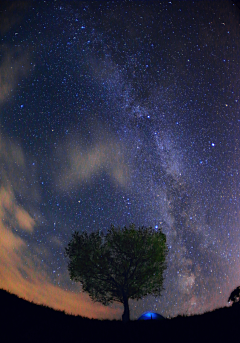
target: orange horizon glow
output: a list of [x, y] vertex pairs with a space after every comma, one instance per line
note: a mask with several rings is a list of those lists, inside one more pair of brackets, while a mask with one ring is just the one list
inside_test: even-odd
[[36, 224], [33, 218], [22, 208], [16, 204], [12, 190], [9, 188], [1, 187], [0, 192], [0, 213], [2, 220], [0, 224], [0, 258], [1, 262], [0, 267], [0, 288], [15, 294], [20, 297], [37, 304], [46, 305], [55, 309], [64, 311], [70, 314], [97, 319], [120, 319], [122, 312], [121, 305], [116, 309], [112, 309], [99, 303], [94, 303], [86, 293], [82, 293], [78, 294], [71, 291], [65, 290], [51, 283], [48, 279], [47, 273], [43, 273], [43, 269], [38, 271], [36, 267], [38, 261], [30, 256], [26, 242], [14, 233], [14, 230], [23, 230], [31, 234]]

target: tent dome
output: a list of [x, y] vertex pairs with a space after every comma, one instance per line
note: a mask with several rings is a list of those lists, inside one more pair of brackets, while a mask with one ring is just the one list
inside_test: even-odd
[[150, 312], [148, 311], [149, 312], [145, 312], [137, 319], [140, 320], [161, 320], [166, 319], [163, 316], [159, 314], [154, 312]]

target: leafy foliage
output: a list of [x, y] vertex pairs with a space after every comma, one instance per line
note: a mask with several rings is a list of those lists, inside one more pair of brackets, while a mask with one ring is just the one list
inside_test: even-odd
[[83, 291], [88, 292], [92, 300], [107, 305], [114, 301], [123, 303], [129, 298], [138, 300], [144, 296], [151, 294], [156, 296], [160, 296], [163, 282], [163, 273], [166, 268], [165, 260], [167, 252], [166, 237], [161, 231], [161, 229], [155, 230], [151, 228], [139, 227], [137, 231], [134, 224], [130, 224], [129, 228], [115, 228], [112, 224], [105, 237], [100, 231], [91, 233], [91, 234], [75, 232], [65, 251], [65, 255], [69, 258], [68, 269], [72, 280], [81, 282]]
[[233, 301], [235, 303], [239, 302], [240, 300], [240, 286], [237, 287], [237, 288], [233, 290], [229, 297], [228, 302]]

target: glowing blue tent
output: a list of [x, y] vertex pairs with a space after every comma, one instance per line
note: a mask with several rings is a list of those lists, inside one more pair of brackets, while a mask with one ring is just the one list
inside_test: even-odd
[[160, 314], [153, 312], [149, 312], [149, 311], [144, 313], [137, 319], [140, 320], [161, 320], [166, 319], [161, 315]]

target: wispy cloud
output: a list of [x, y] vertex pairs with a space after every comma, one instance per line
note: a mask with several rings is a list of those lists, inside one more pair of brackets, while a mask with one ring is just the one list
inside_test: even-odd
[[[108, 308], [98, 303], [93, 303], [90, 298], [86, 293], [78, 293], [71, 290], [67, 290], [51, 282], [49, 275], [49, 267], [40, 260], [47, 259], [50, 254], [46, 245], [41, 251], [41, 259], [34, 239], [28, 240], [28, 235], [34, 235], [35, 230], [39, 229], [38, 223], [33, 217], [26, 207], [19, 204], [15, 192], [18, 188], [17, 181], [20, 182], [20, 176], [23, 169], [27, 174], [27, 162], [23, 151], [18, 145], [13, 142], [6, 144], [6, 140], [2, 138], [0, 148], [0, 155], [3, 162], [0, 168], [0, 173], [2, 177], [0, 188], [0, 262], [0, 287], [28, 300], [33, 301], [40, 304], [44, 304], [57, 309], [64, 310], [69, 313], [76, 314], [93, 318], [120, 318], [122, 309], [114, 309]], [[69, 277], [67, 270], [63, 270], [62, 275], [62, 281], [70, 284]], [[15, 165], [14, 173], [8, 174], [3, 170]], [[40, 197], [32, 197], [35, 204], [39, 206]], [[18, 154], [13, 154], [14, 148], [18, 149]]]
[[21, 77], [25, 77], [28, 73], [30, 68], [28, 59], [27, 54], [22, 51], [21, 52], [13, 47], [9, 47], [8, 49], [1, 47], [1, 51], [3, 55], [2, 61], [0, 65], [0, 105], [7, 100], [15, 88], [18, 82]]
[[82, 142], [80, 137], [75, 135], [66, 142], [64, 143], [60, 143], [57, 152], [58, 168], [59, 174], [56, 175], [56, 183], [59, 188], [65, 191], [73, 187], [80, 186], [83, 181], [91, 182], [93, 176], [100, 175], [105, 173], [109, 176], [112, 182], [122, 187], [126, 187], [128, 183], [130, 175], [130, 168], [126, 161], [127, 161], [126, 154], [127, 154], [125, 145], [116, 138], [109, 134], [102, 127], [98, 135], [93, 131], [91, 135], [91, 140], [87, 144]]
[[9, 30], [13, 28], [20, 23], [24, 15], [26, 14], [30, 4], [30, 0], [25, 0], [23, 1], [16, 1], [6, 2], [5, 5], [5, 9], [0, 15], [0, 24], [1, 22], [0, 29], [0, 34], [2, 35], [6, 34]]

